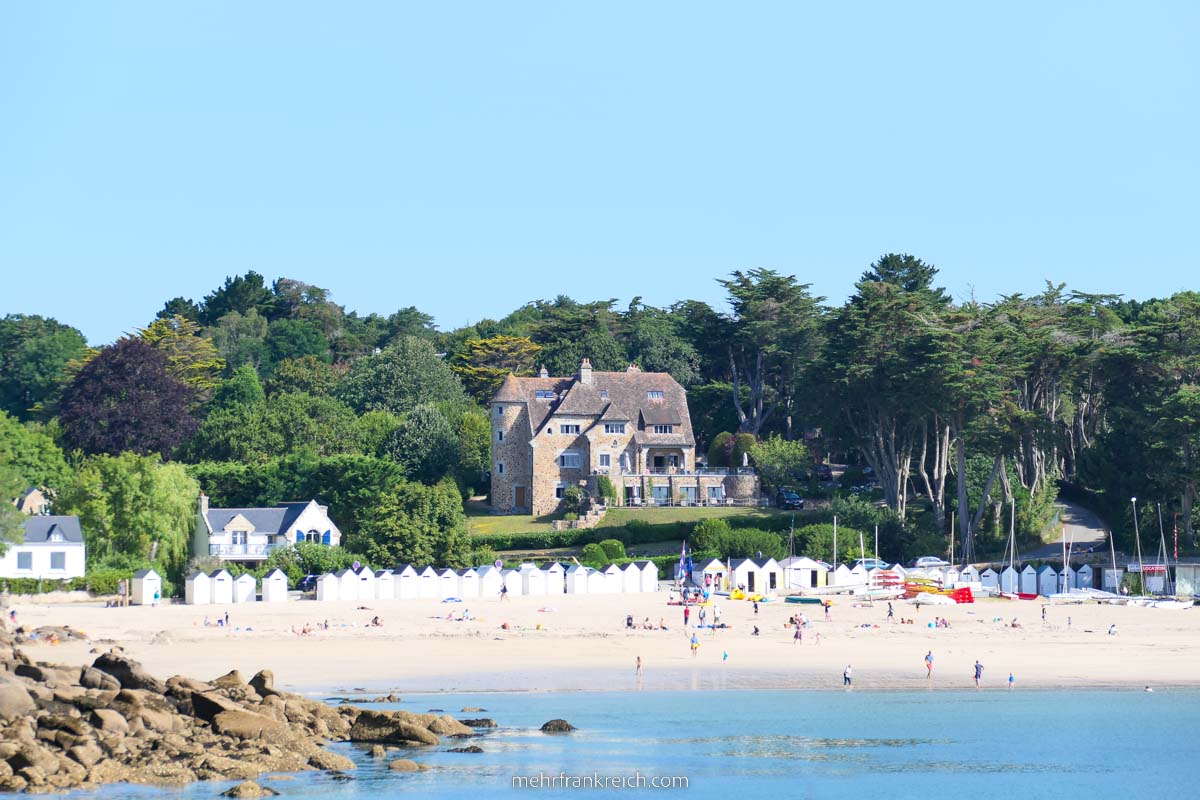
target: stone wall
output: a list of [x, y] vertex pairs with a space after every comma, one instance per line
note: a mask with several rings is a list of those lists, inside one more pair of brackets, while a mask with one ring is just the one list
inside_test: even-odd
[[[492, 459], [491, 468], [491, 504], [493, 508], [506, 513], [528, 509], [532, 499], [532, 489], [533, 479], [531, 467], [527, 411], [522, 403], [493, 403], [490, 410]], [[526, 487], [525, 509], [516, 508], [516, 489], [519, 485]], [[498, 441], [497, 431], [504, 431], [504, 441]], [[499, 474], [499, 463], [504, 463], [504, 474]]]

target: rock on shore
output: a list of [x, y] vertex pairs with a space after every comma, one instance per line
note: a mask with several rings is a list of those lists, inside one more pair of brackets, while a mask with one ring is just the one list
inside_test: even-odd
[[92, 665], [76, 668], [30, 660], [7, 633], [0, 632], [0, 791], [52, 792], [119, 782], [174, 786], [200, 780], [244, 780], [246, 793], [258, 788], [253, 779], [266, 772], [338, 771], [355, 769], [354, 761], [323, 748], [330, 741], [364, 741], [407, 747], [437, 746], [443, 736], [470, 734], [472, 730], [453, 718], [395, 712], [364, 711], [355, 706], [330, 707], [322, 702], [274, 689], [272, 673], [265, 670], [246, 680], [235, 671], [207, 682], [176, 675], [164, 681], [147, 673], [138, 662], [114, 652], [101, 653]]

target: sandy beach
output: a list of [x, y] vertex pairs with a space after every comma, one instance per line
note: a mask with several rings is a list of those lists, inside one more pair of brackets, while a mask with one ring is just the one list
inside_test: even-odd
[[[1043, 624], [1040, 601], [985, 600], [969, 605], [916, 608], [895, 602], [896, 618], [914, 618], [913, 625], [886, 622], [886, 603], [856, 608], [849, 598], [834, 598], [831, 621], [825, 622], [819, 606], [763, 603], [756, 618], [750, 603], [725, 600], [719, 603], [727, 630], [699, 632], [699, 653], [692, 657], [680, 607], [667, 605], [667, 592], [621, 595], [486, 598], [453, 605], [429, 600], [349, 602], [105, 608], [100, 603], [14, 604], [20, 624], [30, 628], [45, 624], [69, 625], [88, 633], [89, 643], [27, 644], [31, 658], [72, 665], [91, 663], [96, 653], [116, 644], [160, 677], [179, 673], [207, 680], [235, 668], [249, 675], [262, 668], [272, 669], [281, 688], [307, 692], [514, 691], [741, 688], [840, 689], [842, 669], [851, 663], [856, 689], [969, 688], [976, 658], [985, 666], [984, 688], [1004, 689], [1011, 670], [1018, 688], [1200, 686], [1200, 609], [1170, 610], [1101, 605], [1050, 606]], [[797, 644], [785, 620], [803, 611], [812, 621]], [[665, 621], [668, 630], [624, 629], [629, 613], [639, 623]], [[934, 654], [933, 678], [927, 681], [923, 659], [928, 650]], [[229, 611], [230, 628], [203, 625]], [[326, 622], [330, 625], [303, 637], [292, 630]], [[475, 620], [449, 621], [447, 614], [468, 610]], [[931, 629], [926, 624], [943, 616], [952, 627]], [[635, 677], [635, 660], [641, 656], [645, 675]], [[375, 614], [382, 618], [382, 628], [366, 625]], [[1111, 624], [1119, 626], [1117, 636], [1106, 634]], [[750, 635], [756, 623], [762, 635]]]

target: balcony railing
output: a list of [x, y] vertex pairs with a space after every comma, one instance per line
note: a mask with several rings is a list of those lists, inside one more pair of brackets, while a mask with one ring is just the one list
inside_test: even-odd
[[682, 477], [697, 476], [717, 476], [740, 475], [752, 476], [756, 474], [755, 470], [749, 467], [731, 468], [703, 468], [691, 470], [687, 470], [677, 467], [654, 467], [641, 470], [600, 468], [593, 474], [610, 474], [631, 477], [664, 476], [678, 476]]
[[210, 555], [221, 557], [265, 557], [275, 550], [279, 546], [275, 544], [210, 544]]

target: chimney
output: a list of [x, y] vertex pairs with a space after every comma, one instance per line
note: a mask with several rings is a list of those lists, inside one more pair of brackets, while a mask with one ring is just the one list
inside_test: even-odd
[[581, 363], [579, 373], [579, 381], [583, 384], [592, 384], [592, 366], [589, 358], [584, 357]]
[[542, 365], [539, 372], [539, 378], [548, 378], [549, 376], [548, 371], [544, 365]]
[[206, 517], [209, 510], [209, 499], [205, 493], [201, 492], [199, 496], [199, 514]]

